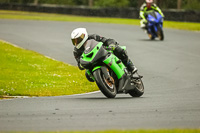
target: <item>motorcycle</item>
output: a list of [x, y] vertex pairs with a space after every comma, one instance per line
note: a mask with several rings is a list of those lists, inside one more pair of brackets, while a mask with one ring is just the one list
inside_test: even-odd
[[147, 13], [147, 32], [150, 39], [153, 40], [157, 37], [160, 39], [158, 40], [164, 40], [163, 25], [163, 17], [158, 12], [154, 11], [151, 11]]
[[[144, 86], [142, 80], [141, 81], [142, 76], [139, 75], [138, 72], [131, 74], [127, 69], [120, 59], [114, 55], [112, 51], [109, 47], [105, 48], [102, 42], [96, 42], [96, 44], [92, 43], [87, 43], [86, 47], [85, 45], [85, 50], [82, 55], [80, 59], [80, 62], [81, 66], [85, 68], [88, 76], [85, 76], [91, 81], [96, 82], [97, 85], [101, 92], [108, 98], [115, 98], [116, 94], [122, 93], [129, 94], [133, 97], [139, 97], [143, 95], [144, 91]], [[126, 49], [126, 47], [124, 46], [120, 46], [124, 49]]]

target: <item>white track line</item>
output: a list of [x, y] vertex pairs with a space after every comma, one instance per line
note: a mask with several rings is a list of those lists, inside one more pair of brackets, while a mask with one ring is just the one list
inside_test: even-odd
[[[95, 93], [99, 93], [100, 91], [89, 92], [89, 93], [82, 93], [82, 94], [73, 94], [73, 95], [66, 95], [66, 96], [81, 96], [81, 95], [95, 94]], [[65, 95], [64, 96], [65, 96]]]

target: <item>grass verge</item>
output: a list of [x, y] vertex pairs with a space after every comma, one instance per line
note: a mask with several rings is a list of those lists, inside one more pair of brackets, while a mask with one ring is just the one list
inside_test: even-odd
[[[22, 132], [25, 133], [200, 133], [200, 130], [198, 129], [172, 129], [170, 130], [122, 130], [124, 131], [119, 130], [115, 130], [99, 131], [64, 131], [48, 132]], [[5, 132], [8, 133], [22, 133], [20, 132]], [[2, 132], [0, 132], [0, 133], [4, 133]]]
[[3, 97], [4, 95], [9, 96], [48, 96], [67, 95], [84, 93], [99, 90], [94, 83], [91, 83], [86, 80], [84, 72], [79, 70], [78, 67], [72, 66], [59, 61], [54, 60], [32, 51], [23, 49], [12, 45], [6, 42], [0, 40], [0, 63], [1, 61], [0, 70], [0, 96]]
[[[66, 15], [56, 14], [40, 13], [32, 12], [14, 11], [4, 10], [0, 10], [0, 19], [14, 19], [33, 20], [41, 20], [58, 21], [62, 21], [81, 22], [91, 22], [106, 23], [123, 24], [134, 25], [138, 25], [139, 27], [140, 21], [139, 19], [134, 19], [116, 18], [110, 18], [92, 17], [80, 16]], [[167, 28], [172, 28], [184, 30], [200, 31], [200, 23], [179, 22], [170, 21], [164, 21], [164, 27]]]

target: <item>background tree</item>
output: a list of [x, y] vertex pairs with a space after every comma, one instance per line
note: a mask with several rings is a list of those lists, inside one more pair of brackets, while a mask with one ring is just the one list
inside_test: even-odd
[[177, 0], [177, 9], [180, 10], [180, 8], [181, 10], [182, 0]]
[[34, 0], [34, 4], [37, 5], [38, 5], [38, 0]]
[[91, 7], [93, 6], [93, 0], [88, 0], [89, 5], [88, 3], [89, 7]]
[[157, 3], [156, 4], [160, 7], [162, 7], [164, 1], [162, 0], [157, 0]]
[[188, 10], [199, 10], [200, 12], [200, 0], [187, 0], [185, 3], [184, 8]]
[[137, 8], [139, 9], [144, 2], [146, 0], [138, 0], [138, 3]]
[[95, 6], [102, 7], [128, 7], [129, 3], [129, 0], [95, 0], [94, 3]]
[[136, 8], [138, 4], [137, 0], [129, 0], [129, 7], [133, 7]]

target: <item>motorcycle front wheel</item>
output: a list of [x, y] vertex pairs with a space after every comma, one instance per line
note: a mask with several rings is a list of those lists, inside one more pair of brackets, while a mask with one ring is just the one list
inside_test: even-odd
[[141, 78], [134, 78], [136, 79], [132, 79], [132, 83], [134, 83], [135, 89], [129, 91], [128, 93], [133, 97], [139, 97], [143, 95], [144, 93], [144, 86], [142, 81]]
[[104, 75], [102, 71], [100, 70], [102, 69], [96, 69], [98, 70], [94, 71], [93, 75], [95, 79], [97, 85], [102, 93], [108, 98], [115, 98], [115, 97], [117, 93], [116, 87], [114, 81], [115, 80], [111, 77], [110, 76], [110, 80], [107, 80]]
[[164, 34], [162, 29], [159, 25], [158, 28], [157, 35], [159, 39], [159, 40], [163, 41], [164, 39]]

